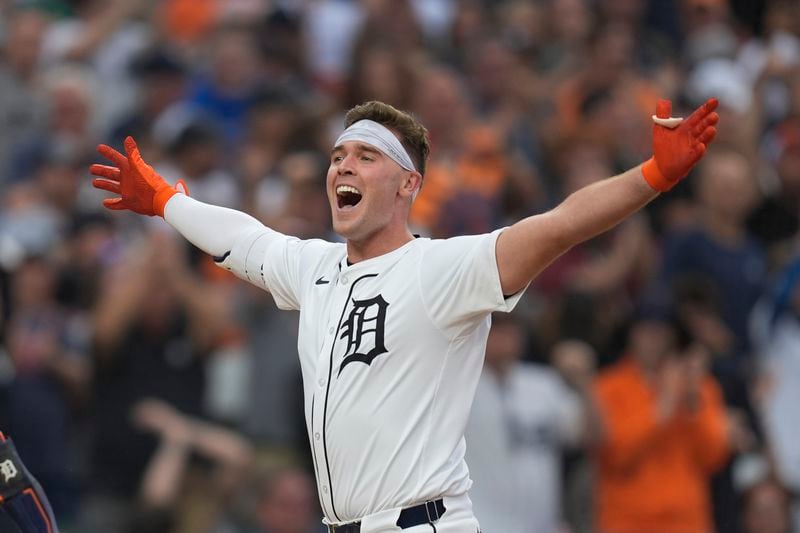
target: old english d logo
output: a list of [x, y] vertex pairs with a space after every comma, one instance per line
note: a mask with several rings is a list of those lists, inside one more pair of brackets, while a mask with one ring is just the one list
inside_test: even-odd
[[372, 298], [364, 300], [353, 300], [353, 306], [342, 328], [341, 339], [347, 339], [347, 345], [346, 354], [339, 370], [339, 375], [346, 365], [357, 360], [369, 366], [374, 358], [388, 351], [384, 344], [384, 333], [386, 310], [389, 305], [380, 294]]
[[8, 459], [0, 463], [0, 473], [4, 478], [3, 482], [7, 483], [18, 476], [19, 472], [15, 465], [11, 459]]

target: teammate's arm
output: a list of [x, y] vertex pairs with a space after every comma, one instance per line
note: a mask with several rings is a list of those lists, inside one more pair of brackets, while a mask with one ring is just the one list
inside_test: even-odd
[[250, 215], [234, 210], [202, 203], [183, 194], [185, 187], [169, 185], [151, 166], [144, 162], [134, 140], [129, 136], [125, 141], [126, 156], [103, 144], [98, 147], [99, 153], [111, 161], [115, 166], [94, 164], [90, 168], [90, 172], [98, 177], [92, 181], [96, 188], [115, 193], [119, 197], [104, 199], [103, 206], [113, 210], [127, 210], [150, 216], [161, 216], [190, 242], [202, 250], [218, 258], [222, 258], [231, 251], [234, 243], [242, 235], [257, 231], [271, 231]]
[[643, 164], [614, 177], [590, 185], [574, 193], [551, 211], [524, 219], [502, 232], [497, 241], [496, 250], [497, 262], [503, 294], [516, 294], [555, 259], [570, 248], [611, 228], [658, 196], [678, 183], [700, 159], [715, 136], [718, 116], [714, 111], [718, 101], [710, 99], [676, 127], [665, 120], [671, 115], [671, 103], [665, 100], [659, 101], [653, 140], [653, 157]]

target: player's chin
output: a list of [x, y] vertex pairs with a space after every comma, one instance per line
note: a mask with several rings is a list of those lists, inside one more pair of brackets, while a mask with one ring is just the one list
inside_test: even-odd
[[353, 216], [355, 213], [345, 212], [343, 213], [335, 208], [331, 218], [334, 231], [343, 238], [348, 239], [355, 238], [359, 233], [360, 223], [360, 218]]

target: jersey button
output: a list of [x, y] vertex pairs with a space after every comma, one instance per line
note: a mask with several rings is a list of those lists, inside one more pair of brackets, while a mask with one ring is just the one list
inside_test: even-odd
[[335, 331], [333, 327], [330, 327], [329, 330], [329, 334], [333, 334], [334, 332]]
[[319, 379], [318, 383], [320, 387], [324, 387], [324, 386], [326, 382], [324, 378], [320, 379]]
[[345, 276], [341, 278], [342, 284], [345, 284], [345, 286], [348, 282], [349, 281], [347, 276]]
[[320, 440], [321, 435], [319, 434], [321, 433], [317, 432], [315, 434], [315, 438], [316, 440]]
[[323, 492], [327, 494], [328, 492], [328, 487], [327, 485], [323, 485]]

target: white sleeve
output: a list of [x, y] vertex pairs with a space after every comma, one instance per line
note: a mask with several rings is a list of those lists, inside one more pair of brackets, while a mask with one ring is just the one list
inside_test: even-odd
[[182, 194], [174, 194], [167, 203], [164, 210], [164, 219], [190, 242], [205, 252], [217, 258], [221, 258], [231, 252], [235, 241], [243, 235], [254, 231], [269, 230], [260, 222], [248, 214], [231, 209], [203, 203]]
[[308, 288], [312, 287], [313, 274], [319, 266], [325, 255], [335, 244], [318, 239], [302, 240], [295, 237], [287, 236], [264, 227], [261, 231], [253, 231], [237, 239], [231, 252], [219, 265], [231, 271], [239, 277], [270, 292], [279, 308], [285, 310], [299, 310], [302, 306], [303, 296]]
[[515, 307], [525, 290], [506, 297], [502, 291], [496, 257], [496, 241], [503, 228], [489, 234], [466, 236], [431, 242], [420, 264], [421, 293], [434, 323], [442, 330], [457, 336], [468, 333], [490, 313], [496, 311], [509, 312]]
[[235, 210], [206, 204], [177, 193], [165, 205], [165, 220], [194, 245], [213, 256], [217, 265], [231, 271], [238, 277], [270, 292], [280, 309], [299, 309], [301, 304], [300, 282], [302, 258], [313, 260], [305, 250], [319, 250], [320, 246], [313, 241], [305, 241], [282, 234], [267, 227], [251, 216]]

